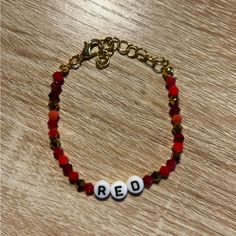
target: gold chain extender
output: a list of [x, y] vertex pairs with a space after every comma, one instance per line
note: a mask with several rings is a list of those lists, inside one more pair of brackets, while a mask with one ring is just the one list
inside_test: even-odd
[[59, 67], [63, 72], [68, 73], [70, 69], [78, 69], [81, 65], [83, 61], [89, 60], [95, 57], [96, 67], [101, 70], [102, 69], [107, 68], [110, 63], [110, 59], [116, 50], [122, 55], [126, 55], [132, 59], [136, 59], [147, 64], [151, 67], [158, 73], [162, 73], [163, 69], [169, 65], [169, 61], [164, 58], [165, 57], [155, 56], [149, 55], [147, 51], [142, 48], [129, 43], [125, 40], [121, 40], [116, 37], [107, 37], [104, 39], [93, 39], [88, 42], [84, 42], [84, 47], [81, 53], [73, 56], [69, 60], [68, 64], [63, 64]]

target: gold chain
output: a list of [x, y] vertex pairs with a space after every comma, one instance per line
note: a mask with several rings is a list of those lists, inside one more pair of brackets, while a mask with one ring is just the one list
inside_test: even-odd
[[147, 64], [151, 67], [158, 73], [162, 73], [164, 67], [168, 67], [169, 63], [170, 62], [163, 57], [159, 56], [153, 56], [149, 54], [146, 50], [140, 47], [134, 45], [125, 40], [121, 40], [116, 37], [107, 37], [104, 39], [93, 39], [89, 42], [84, 42], [84, 47], [82, 52], [70, 58], [68, 64], [63, 64], [59, 67], [62, 71], [67, 72], [71, 69], [78, 69], [81, 65], [83, 61], [89, 60], [95, 56], [96, 66], [99, 69], [103, 69], [109, 66], [111, 56], [117, 51], [122, 55], [126, 55], [132, 59], [136, 59]]

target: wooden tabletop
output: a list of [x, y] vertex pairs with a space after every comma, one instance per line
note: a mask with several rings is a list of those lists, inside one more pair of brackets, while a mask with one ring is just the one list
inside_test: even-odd
[[[215, 236], [219, 235], [236, 236], [236, 128], [236, 4], [235, 0], [164, 1], [66, 0], [47, 0], [21, 1], [3, 0], [1, 23], [1, 109], [2, 113], [1, 132], [1, 235], [58, 235], [115, 235], [129, 236], [136, 235], [206, 235]], [[167, 179], [147, 189], [138, 197], [128, 196], [124, 201], [118, 202], [110, 198], [105, 201], [99, 201], [94, 197], [79, 193], [63, 174], [49, 147], [47, 122], [48, 118], [48, 95], [52, 78], [51, 74], [59, 68], [60, 64], [67, 63], [70, 57], [81, 52], [84, 42], [96, 38], [100, 39], [108, 36], [116, 37], [143, 48], [153, 55], [166, 57], [175, 69], [175, 73], [180, 91], [180, 104], [183, 117], [183, 132], [185, 136], [185, 149], [180, 163]], [[172, 138], [167, 95], [162, 77], [143, 63], [115, 53], [108, 68], [103, 70], [96, 70], [94, 59], [83, 63], [79, 70], [71, 71], [64, 84], [62, 94], [59, 127], [62, 145], [74, 167], [86, 181], [94, 183], [102, 179], [112, 183], [118, 180], [126, 181], [132, 175], [143, 176], [159, 169], [171, 155]]]

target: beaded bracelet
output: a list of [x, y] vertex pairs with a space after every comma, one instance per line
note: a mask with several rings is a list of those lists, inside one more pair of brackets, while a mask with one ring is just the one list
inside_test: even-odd
[[[69, 60], [68, 64], [64, 64], [60, 66], [59, 70], [52, 74], [53, 80], [51, 87], [51, 91], [49, 94], [49, 101], [48, 105], [49, 109], [49, 119], [48, 124], [50, 144], [54, 157], [58, 162], [63, 171], [63, 174], [68, 177], [69, 183], [75, 185], [78, 192], [84, 191], [88, 195], [95, 195], [97, 199], [107, 199], [110, 195], [116, 200], [122, 200], [126, 197], [128, 192], [133, 195], [137, 195], [141, 194], [144, 188], [150, 188], [153, 184], [157, 184], [163, 179], [167, 179], [170, 173], [175, 170], [176, 165], [179, 163], [181, 154], [183, 150], [183, 145], [184, 137], [182, 133], [182, 126], [181, 124], [182, 118], [180, 114], [179, 101], [179, 90], [176, 85], [176, 79], [173, 68], [169, 66], [169, 61], [162, 57], [156, 57], [149, 55], [145, 49], [133, 45], [124, 40], [119, 40], [118, 38], [107, 37], [104, 39], [93, 39], [88, 42], [84, 42], [84, 48], [81, 53], [74, 56]], [[64, 79], [69, 73], [70, 69], [78, 69], [81, 65], [83, 61], [89, 60], [95, 57], [96, 67], [101, 70], [107, 67], [110, 62], [110, 58], [114, 53], [116, 50], [122, 55], [127, 55], [129, 58], [136, 59], [149, 65], [156, 73], [162, 73], [165, 83], [166, 89], [168, 90], [169, 104], [170, 109], [169, 114], [171, 118], [173, 142], [171, 158], [167, 160], [166, 164], [161, 166], [159, 170], [156, 170], [149, 174], [146, 174], [142, 179], [138, 176], [131, 176], [125, 184], [123, 181], [117, 181], [111, 185], [106, 180], [100, 180], [94, 185], [79, 177], [79, 173], [73, 169], [72, 165], [69, 161], [68, 157], [61, 146], [60, 137], [58, 129], [58, 122], [60, 118], [59, 113], [60, 108], [59, 105], [60, 101], [59, 96], [62, 91], [62, 86], [64, 83]]]

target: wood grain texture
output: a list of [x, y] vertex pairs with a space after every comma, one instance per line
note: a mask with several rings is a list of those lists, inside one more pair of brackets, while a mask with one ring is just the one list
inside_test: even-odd
[[[236, 167], [235, 163], [236, 145], [236, 66], [236, 4], [235, 0], [163, 1], [118, 1], [36, 0], [32, 1], [4, 0], [2, 4], [1, 31], [1, 191], [1, 235], [104, 235], [189, 235], [236, 236]], [[70, 57], [82, 49], [84, 41], [94, 38], [103, 38], [107, 36], [115, 36], [143, 47], [155, 55], [159, 54], [167, 57], [175, 68], [181, 93], [181, 109], [184, 119], [183, 125], [186, 138], [186, 147], [180, 164], [168, 179], [146, 191], [139, 197], [128, 196], [125, 201], [118, 203], [111, 199], [101, 202], [77, 192], [75, 188], [68, 183], [54, 159], [48, 146], [47, 127], [47, 96], [50, 90], [51, 74], [62, 63], [67, 62]], [[72, 72], [65, 83], [62, 95], [60, 128], [62, 144], [76, 170], [80, 170], [81, 177], [94, 182], [104, 178], [111, 183], [118, 179], [125, 180], [132, 175], [143, 175], [154, 169], [158, 169], [171, 154], [171, 128], [168, 113], [167, 97], [162, 78], [140, 62], [115, 54], [111, 60], [111, 65], [106, 70], [98, 71], [94, 65], [94, 61], [86, 62], [80, 70]]]

